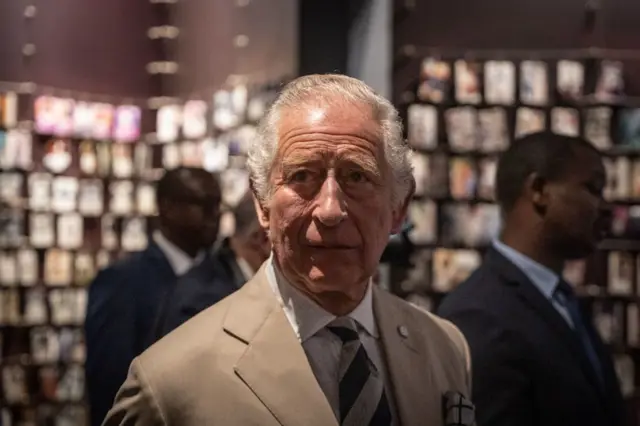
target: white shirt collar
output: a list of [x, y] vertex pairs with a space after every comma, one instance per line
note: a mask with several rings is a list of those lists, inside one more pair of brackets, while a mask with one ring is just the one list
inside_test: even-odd
[[[286, 281], [273, 262], [272, 256], [267, 260], [266, 270], [268, 282], [271, 288], [282, 307], [286, 316], [298, 338], [302, 342], [313, 336], [334, 320], [336, 316], [328, 312]], [[378, 330], [374, 319], [372, 297], [372, 285], [370, 281], [364, 297], [360, 304], [347, 316], [352, 319], [371, 336], [378, 339]]]
[[160, 231], [155, 231], [152, 236], [153, 240], [159, 247], [167, 259], [174, 272], [178, 276], [184, 275], [187, 272], [194, 266], [202, 261], [205, 255], [204, 251], [199, 252], [195, 259], [191, 257], [165, 237]]

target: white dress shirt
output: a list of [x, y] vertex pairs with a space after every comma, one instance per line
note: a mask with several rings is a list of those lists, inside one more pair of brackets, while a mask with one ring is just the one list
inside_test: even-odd
[[205, 255], [204, 251], [199, 252], [195, 259], [193, 258], [166, 238], [160, 231], [155, 231], [152, 236], [154, 241], [166, 257], [176, 276], [182, 276], [194, 266], [198, 264], [203, 260]]
[[[342, 340], [325, 328], [337, 317], [325, 310], [286, 281], [282, 274], [278, 271], [270, 257], [267, 264], [266, 270], [268, 281], [295, 333], [301, 343], [309, 361], [312, 370], [318, 382], [333, 410], [339, 420], [339, 367], [342, 348]], [[360, 339], [370, 359], [384, 379], [386, 396], [393, 414], [393, 396], [390, 390], [387, 371], [380, 345], [380, 338], [374, 316], [372, 301], [372, 284], [370, 283], [362, 302], [348, 315], [357, 325]]]

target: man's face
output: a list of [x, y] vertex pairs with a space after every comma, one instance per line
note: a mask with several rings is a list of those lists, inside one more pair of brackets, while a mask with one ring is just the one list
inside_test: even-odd
[[170, 203], [170, 224], [194, 246], [200, 248], [210, 248], [217, 238], [219, 225], [221, 196], [219, 185], [212, 174], [189, 175], [184, 180], [184, 190], [182, 194]]
[[585, 257], [594, 250], [609, 228], [610, 222], [610, 212], [609, 207], [603, 199], [603, 191], [606, 181], [606, 173], [600, 157], [595, 153], [585, 148], [578, 148], [564, 179], [557, 182], [549, 183], [549, 203], [544, 225], [547, 237], [557, 249], [569, 259], [576, 259]]
[[407, 208], [391, 206], [392, 184], [391, 171], [385, 160], [379, 125], [374, 119], [371, 109], [365, 105], [341, 102], [316, 107], [312, 105], [283, 111], [279, 127], [278, 148], [271, 177], [272, 194], [266, 206], [259, 207], [261, 223], [268, 230], [275, 257], [285, 277], [294, 285], [312, 297], [332, 297], [354, 301], [361, 298], [369, 279], [374, 273], [390, 234], [401, 226]]

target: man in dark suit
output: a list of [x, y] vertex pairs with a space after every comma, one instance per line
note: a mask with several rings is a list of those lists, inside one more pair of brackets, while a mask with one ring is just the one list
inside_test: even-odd
[[496, 198], [502, 209], [504, 225], [501, 237], [489, 250], [482, 266], [444, 300], [437, 313], [457, 324], [467, 339], [472, 353], [473, 376], [473, 400], [476, 405], [478, 426], [615, 426], [624, 424], [624, 406], [611, 357], [587, 316], [583, 313], [571, 288], [561, 277], [565, 261], [583, 258], [592, 252], [606, 231], [608, 207], [602, 195], [606, 180], [605, 170], [599, 152], [584, 139], [538, 132], [518, 140], [504, 153], [499, 162], [496, 181]]
[[[178, 280], [206, 258], [217, 236], [218, 230], [220, 201], [221, 197], [219, 183], [213, 175], [201, 169], [183, 167], [169, 171], [158, 182], [156, 195], [159, 215], [159, 229], [154, 234], [147, 249], [127, 257], [100, 272], [90, 286], [85, 328], [87, 347], [86, 375], [91, 413], [92, 426], [100, 425], [112, 404], [117, 391], [124, 381], [131, 361], [154, 342], [153, 327], [157, 320], [158, 309], [165, 295], [175, 287]], [[201, 279], [213, 279], [210, 275]]]
[[249, 191], [232, 210], [235, 227], [233, 235], [223, 240], [219, 248], [202, 262], [182, 277], [173, 291], [167, 294], [159, 314], [154, 336], [154, 341], [159, 339], [205, 309], [217, 303], [237, 290], [250, 280], [262, 264], [269, 256], [271, 245], [265, 232], [260, 225], [256, 212], [252, 195]]
[[271, 245], [265, 232], [259, 223], [251, 193], [249, 191], [234, 208], [232, 212], [235, 226], [233, 235], [223, 240], [216, 254], [218, 261], [230, 280], [239, 288], [252, 278], [264, 261], [270, 256]]

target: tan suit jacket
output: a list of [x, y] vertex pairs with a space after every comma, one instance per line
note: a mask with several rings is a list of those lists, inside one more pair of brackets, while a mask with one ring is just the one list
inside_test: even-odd
[[[303, 348], [268, 283], [264, 265], [253, 279], [236, 293], [198, 315], [162, 339], [133, 361], [128, 378], [120, 390], [104, 424], [108, 426], [160, 426], [249, 426], [327, 426], [338, 425], [332, 410], [314, 376]], [[418, 310], [400, 299], [376, 287], [373, 293], [373, 305], [394, 400], [396, 424], [428, 426], [443, 425], [442, 394], [448, 391], [457, 391], [470, 397], [470, 360], [467, 344], [459, 330], [449, 322]]]

